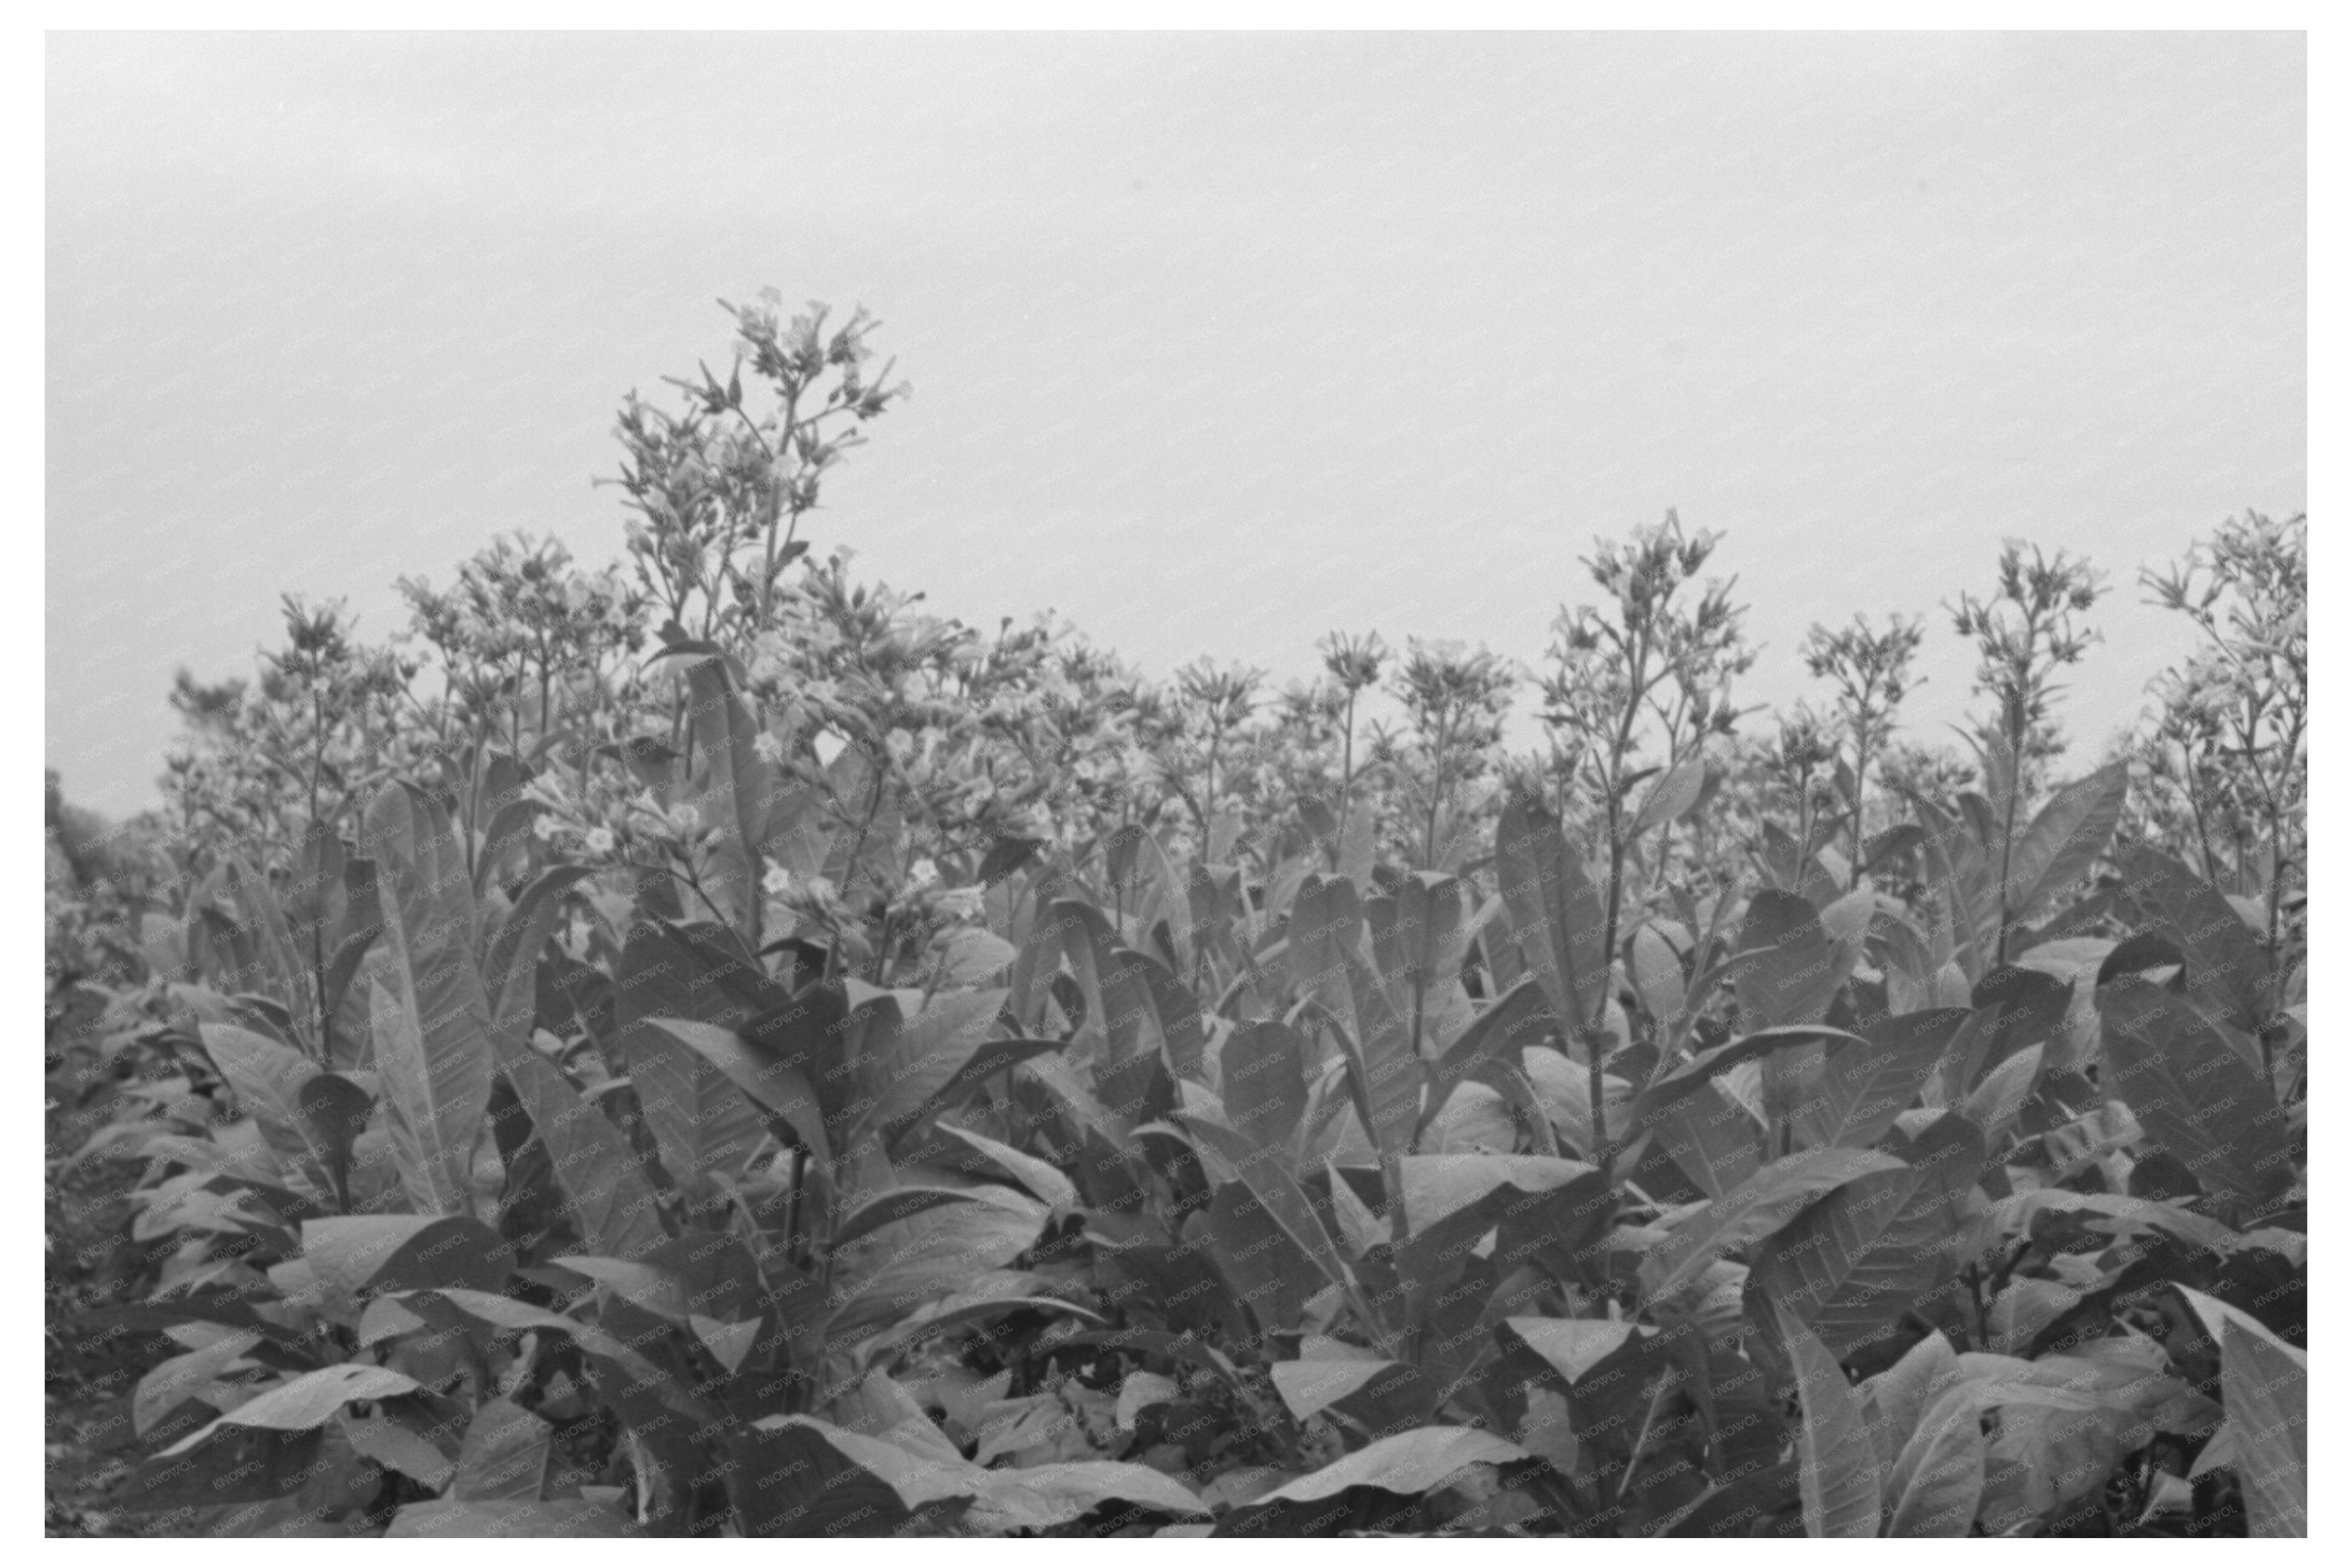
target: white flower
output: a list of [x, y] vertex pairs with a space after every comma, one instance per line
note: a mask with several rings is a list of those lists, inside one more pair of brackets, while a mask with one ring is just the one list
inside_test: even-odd
[[904, 728], [893, 728], [885, 738], [889, 756], [903, 766], [915, 752], [915, 740], [913, 736]]
[[935, 862], [928, 857], [918, 858], [909, 867], [908, 873], [908, 884], [911, 889], [919, 890], [929, 886], [939, 881], [940, 873]]
[[934, 904], [940, 913], [952, 919], [966, 921], [978, 919], [984, 911], [985, 891], [977, 885], [944, 891], [936, 896]]
[[753, 738], [752, 748], [757, 758], [770, 764], [779, 764], [782, 761], [784, 753], [782, 742], [772, 733], [763, 731]]
[[555, 818], [542, 811], [535, 817], [532, 825], [533, 836], [542, 841], [551, 841], [561, 830], [561, 825]]
[[598, 826], [588, 831], [584, 836], [585, 846], [591, 854], [606, 855], [613, 852], [615, 841], [614, 833], [606, 827]]
[[780, 864], [769, 867], [762, 879], [762, 886], [767, 894], [777, 898], [786, 897], [793, 891], [795, 882], [787, 869]]
[[698, 808], [690, 802], [682, 802], [669, 809], [667, 819], [673, 831], [681, 839], [691, 840], [702, 831], [702, 819]]

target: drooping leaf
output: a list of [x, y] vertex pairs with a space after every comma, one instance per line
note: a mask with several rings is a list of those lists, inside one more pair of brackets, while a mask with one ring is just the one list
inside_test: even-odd
[[1411, 1497], [1441, 1486], [1472, 1464], [1507, 1464], [1528, 1457], [1526, 1449], [1489, 1433], [1467, 1427], [1429, 1427], [1381, 1438], [1331, 1464], [1255, 1499], [1260, 1505], [1280, 1501], [1308, 1502], [1337, 1495], [1351, 1487], [1367, 1486]]
[[416, 1391], [419, 1385], [410, 1377], [384, 1367], [346, 1362], [300, 1375], [271, 1387], [160, 1452], [165, 1458], [186, 1452], [225, 1427], [264, 1427], [287, 1431], [307, 1429], [323, 1425], [345, 1405], [355, 1400], [378, 1400]]
[[1636, 1333], [1636, 1325], [1628, 1319], [1562, 1319], [1516, 1315], [1506, 1320], [1508, 1330], [1553, 1369], [1568, 1384], [1572, 1385], [1622, 1347]]
[[1872, 1174], [1900, 1168], [1902, 1162], [1875, 1151], [1832, 1148], [1807, 1151], [1767, 1164], [1739, 1188], [1685, 1218], [1648, 1252], [1638, 1268], [1643, 1299], [1653, 1301], [1674, 1294], [1696, 1279], [1712, 1260], [1727, 1251], [1741, 1249], [1777, 1231], [1822, 1194]]
[[938, 1130], [941, 1134], [961, 1144], [972, 1152], [973, 1161], [959, 1162], [954, 1167], [967, 1174], [976, 1174], [976, 1166], [994, 1169], [1013, 1179], [1041, 1201], [1056, 1207], [1073, 1207], [1078, 1203], [1078, 1192], [1068, 1177], [1048, 1163], [983, 1134], [942, 1122]]
[[1522, 1196], [1547, 1193], [1597, 1176], [1597, 1168], [1581, 1161], [1530, 1155], [1487, 1154], [1438, 1154], [1405, 1157], [1398, 1163], [1410, 1233], [1417, 1235], [1435, 1228], [1447, 1218], [1502, 1191]]
[[1801, 1496], [1807, 1535], [1815, 1538], [1872, 1538], [1877, 1536], [1881, 1511], [1881, 1472], [1865, 1427], [1860, 1398], [1833, 1357], [1801, 1322], [1783, 1309], [1777, 1313], [1780, 1333], [1794, 1366], [1801, 1413], [1797, 1434]]
[[929, 1186], [900, 1186], [877, 1194], [855, 1206], [834, 1233], [832, 1245], [844, 1248], [882, 1228], [947, 1205], [975, 1201], [969, 1193], [955, 1189]]

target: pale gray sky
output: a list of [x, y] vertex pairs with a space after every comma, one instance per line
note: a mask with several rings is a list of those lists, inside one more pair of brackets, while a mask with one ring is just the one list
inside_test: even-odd
[[[2300, 510], [2305, 493], [2305, 47], [2299, 35], [2116, 36], [52, 36], [47, 55], [47, 756], [74, 799], [116, 812], [152, 800], [173, 668], [242, 674], [287, 590], [348, 598], [376, 633], [396, 625], [395, 576], [448, 570], [497, 530], [553, 531], [592, 560], [618, 549], [610, 420], [620, 395], [725, 350], [719, 295], [867, 303], [918, 392], [835, 481], [814, 537], [970, 622], [1054, 607], [1158, 674], [1202, 651], [1302, 674], [1331, 627], [1475, 639], [1532, 664], [1592, 539], [1679, 508], [1687, 524], [1721, 530], [1763, 653], [1750, 698], [1785, 702], [1808, 689], [1795, 650], [1809, 622], [1935, 605], [1987, 582], [2003, 534], [2091, 552], [2117, 585], [2064, 718], [2084, 743], [2126, 723], [2182, 639], [2131, 581], [2231, 512]], [[1933, 730], [1968, 706], [1966, 649], [1936, 614], [1915, 723]]]

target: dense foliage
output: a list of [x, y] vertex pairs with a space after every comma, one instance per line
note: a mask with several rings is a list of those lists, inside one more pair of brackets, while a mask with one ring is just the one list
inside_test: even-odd
[[[2104, 766], [2057, 784], [2056, 675], [2086, 654], [2102, 581], [2084, 561], [2011, 545], [1990, 595], [1952, 605], [1988, 706], [1965, 758], [1895, 738], [1923, 624], [1818, 626], [1802, 653], [1826, 695], [1761, 724], [1736, 698], [1755, 655], [1708, 537], [1668, 518], [1594, 551], [1591, 587], [1534, 672], [1478, 648], [1332, 635], [1319, 682], [1275, 693], [1257, 672], [1202, 663], [1158, 684], [1054, 622], [974, 631], [808, 549], [824, 476], [906, 390], [871, 369], [868, 319], [783, 315], [772, 295], [734, 314], [735, 361], [621, 413], [626, 557], [589, 571], [551, 541], [499, 540], [442, 588], [404, 581], [410, 627], [371, 646], [338, 608], [288, 602], [286, 641], [249, 682], [182, 683], [166, 810], [117, 830], [48, 800], [50, 1528], [215, 1534], [2301, 1534], [2304, 1529], [2305, 525], [2244, 518], [2147, 586], [2204, 639]], [[1524, 695], [1544, 743], [1505, 744]]]

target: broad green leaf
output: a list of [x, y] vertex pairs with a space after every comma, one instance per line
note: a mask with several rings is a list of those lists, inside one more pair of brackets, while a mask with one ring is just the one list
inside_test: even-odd
[[1599, 1013], [1610, 970], [1606, 911], [1584, 865], [1582, 852], [1539, 802], [1516, 793], [1504, 808], [1497, 825], [1496, 868], [1501, 892], [1503, 920], [1509, 940], [1517, 946], [1566, 1035], [1578, 1039]]
[[301, 1082], [297, 1095], [297, 1107], [305, 1136], [323, 1161], [336, 1194], [350, 1207], [347, 1192], [354, 1143], [365, 1133], [375, 1104], [373, 1095], [352, 1079], [339, 1073], [322, 1071]]
[[1846, 974], [1811, 903], [1799, 894], [1766, 888], [1752, 897], [1738, 940], [1740, 950], [1728, 971], [1746, 1021], [1754, 1028], [1777, 1028], [1819, 1023]]
[[410, 1377], [384, 1367], [346, 1362], [304, 1374], [271, 1387], [160, 1452], [163, 1458], [186, 1452], [224, 1427], [263, 1427], [287, 1431], [309, 1429], [323, 1425], [345, 1405], [355, 1400], [378, 1400], [417, 1391], [419, 1385]]
[[1628, 1137], [1655, 1128], [1676, 1099], [1696, 1092], [1701, 1084], [1747, 1061], [1761, 1061], [1781, 1051], [1801, 1051], [1816, 1045], [1832, 1047], [1862, 1038], [1847, 1031], [1814, 1025], [1758, 1030], [1697, 1054], [1641, 1092], [1629, 1113]]
[[2307, 1354], [2284, 1343], [2248, 1312], [2184, 1285], [2175, 1285], [2221, 1350], [2221, 1395], [2231, 1443], [2229, 1460], [2246, 1495], [2251, 1536], [2302, 1538], [2307, 1534]]
[[553, 1434], [547, 1423], [503, 1397], [479, 1405], [466, 1430], [449, 1497], [457, 1500], [539, 1500], [546, 1479]]
[[865, 1072], [877, 1105], [867, 1126], [893, 1131], [911, 1125], [961, 1103], [979, 1085], [1030, 1058], [1060, 1049], [1055, 1041], [1018, 1036], [992, 1038], [1006, 992], [994, 990], [939, 995], [919, 1015], [901, 1020], [877, 1042], [878, 1049]]
[[1645, 923], [1635, 931], [1629, 946], [1632, 974], [1645, 1008], [1663, 1029], [1670, 1028], [1685, 1014], [1688, 978], [1684, 970], [1680, 954], [1653, 923]]
[[1530, 1155], [1484, 1154], [1436, 1154], [1405, 1157], [1398, 1162], [1410, 1234], [1419, 1236], [1450, 1217], [1504, 1189], [1528, 1195], [1549, 1192], [1597, 1174], [1595, 1167], [1581, 1161]]
[[1544, 1035], [1559, 1028], [1539, 986], [1530, 978], [1519, 982], [1481, 1011], [1426, 1069], [1428, 1088], [1420, 1130], [1425, 1131], [1460, 1084], [1475, 1075], [1486, 1061], [1517, 1061], [1521, 1051], [1540, 1041]]
[[302, 1258], [317, 1273], [351, 1295], [450, 1286], [494, 1289], [505, 1281], [511, 1259], [512, 1247], [483, 1222], [460, 1216], [394, 1216], [341, 1217], [304, 1221], [301, 1228]]
[[1188, 1134], [1233, 1166], [1241, 1180], [1282, 1230], [1329, 1282], [1348, 1287], [1353, 1280], [1309, 1199], [1290, 1173], [1285, 1155], [1263, 1149], [1234, 1130], [1204, 1118], [1187, 1115], [1181, 1118]]
[[625, 1259], [638, 1258], [666, 1239], [654, 1190], [622, 1134], [598, 1105], [582, 1097], [558, 1068], [529, 1048], [517, 1044], [501, 1048], [499, 1067], [548, 1152], [554, 1176], [584, 1243], [601, 1254]]
[[[1041, 1201], [1056, 1207], [1069, 1208], [1078, 1205], [1078, 1193], [1067, 1176], [1048, 1163], [983, 1134], [942, 1122], [938, 1126], [939, 1133], [968, 1147], [985, 1167], [991, 1167], [1013, 1179]], [[973, 1164], [960, 1161], [954, 1168], [974, 1175]]]
[[1917, 1097], [1921, 1089], [1969, 1017], [1961, 1009], [1937, 1009], [1895, 1016], [1864, 1026], [1861, 1039], [1832, 1042], [1825, 1048], [1822, 1074], [1795, 1118], [1801, 1146], [1823, 1147], [1837, 1145], [1865, 1148], [1876, 1143]]
[[445, 812], [431, 798], [407, 785], [395, 785], [380, 791], [366, 810], [367, 834], [379, 866], [378, 887], [386, 953], [385, 979], [372, 986], [375, 1057], [394, 1157], [404, 1186], [418, 1208], [442, 1214], [471, 1212], [474, 1153], [483, 1135], [493, 1067], [489, 1008], [475, 963], [477, 914], [465, 862]]
[[2103, 1086], [2127, 1104], [2152, 1141], [2187, 1166], [2208, 1190], [2246, 1209], [2284, 1193], [2296, 1179], [2284, 1113], [2258, 1075], [2189, 1001], [2143, 979], [2126, 977], [2101, 988], [2098, 998], [2107, 1074]]
[[338, 1417], [338, 1425], [354, 1450], [385, 1469], [409, 1477], [436, 1491], [453, 1479], [457, 1467], [431, 1442], [398, 1421], [381, 1416], [358, 1417], [346, 1411]]
[[1835, 1148], [1806, 1151], [1769, 1164], [1736, 1190], [1683, 1219], [1662, 1241], [1652, 1247], [1638, 1269], [1643, 1300], [1654, 1301], [1674, 1294], [1696, 1279], [1715, 1258], [1772, 1235], [1822, 1194], [1872, 1174], [1901, 1168], [1902, 1161], [1873, 1151]]
[[1220, 1052], [1221, 1095], [1227, 1122], [1262, 1148], [1287, 1147], [1306, 1113], [1307, 1097], [1304, 1069], [1307, 1043], [1297, 1030], [1276, 1019], [1237, 1023]]
[[824, 1112], [807, 1078], [790, 1061], [751, 1044], [734, 1030], [684, 1019], [661, 1018], [649, 1020], [654, 1029], [682, 1044], [716, 1068], [738, 1089], [788, 1124], [821, 1166], [830, 1162], [832, 1154], [826, 1136]]
[[1918, 1341], [1892, 1366], [1859, 1385], [1874, 1446], [1884, 1466], [1890, 1469], [1895, 1458], [1917, 1430], [1929, 1406], [1946, 1388], [1960, 1382], [1958, 1364], [1949, 1341], [1940, 1333], [1930, 1333]]
[[2009, 913], [2012, 922], [2029, 918], [2043, 902], [2084, 877], [2112, 840], [2128, 789], [2128, 768], [2119, 760], [2054, 793], [2012, 848], [2009, 864]]
[[780, 793], [775, 768], [759, 758], [753, 743], [759, 729], [739, 694], [722, 657], [696, 658], [688, 665], [691, 721], [704, 819], [719, 830], [719, 852], [713, 873], [731, 920], [740, 927], [756, 919], [769, 804]]
[[1441, 1486], [1472, 1464], [1503, 1465], [1529, 1457], [1525, 1448], [1472, 1427], [1427, 1427], [1381, 1438], [1331, 1464], [1255, 1499], [1258, 1504], [1280, 1501], [1308, 1502], [1337, 1495], [1351, 1487], [1367, 1486], [1412, 1497]]
[[2263, 1023], [2268, 967], [2260, 939], [2231, 907], [2224, 894], [2175, 859], [2151, 848], [2137, 845], [2116, 857], [2124, 873], [2122, 894], [2137, 912], [2134, 934], [2152, 933], [2169, 942], [2188, 960], [2188, 992], [2233, 1027], [2251, 1033]]
[[[1804, 1208], [1792, 1222], [1758, 1247], [1750, 1282], [1794, 1319], [1811, 1324], [1872, 1252], [1918, 1190], [1921, 1174], [1906, 1166], [1867, 1175], [1837, 1188]], [[1890, 1316], [1908, 1307], [1909, 1301], [1886, 1301], [1882, 1304]]]
[[1416, 1369], [1406, 1364], [1375, 1357], [1370, 1359], [1306, 1359], [1274, 1363], [1266, 1369], [1280, 1396], [1295, 1418], [1303, 1421], [1371, 1387], [1377, 1393], [1383, 1385], [1398, 1385], [1420, 1379]]
[[587, 868], [565, 864], [548, 870], [526, 887], [491, 940], [482, 977], [494, 1024], [500, 1034], [520, 1043], [530, 1039], [536, 1005], [537, 959], [564, 918], [564, 895], [591, 874]]
[[968, 1289], [976, 1279], [1003, 1268], [1036, 1244], [1050, 1213], [1048, 1207], [1006, 1186], [988, 1186], [971, 1188], [971, 1201], [928, 1210], [881, 1228], [834, 1255], [834, 1297], [842, 1302], [827, 1327], [838, 1339], [908, 1321], [911, 1308]]
[[298, 1051], [251, 1030], [223, 1023], [202, 1023], [198, 1029], [206, 1054], [236, 1094], [241, 1106], [256, 1118], [270, 1148], [299, 1169], [314, 1193], [336, 1193], [326, 1145], [314, 1136], [309, 1120], [302, 1113], [302, 1090], [320, 1074], [320, 1069]]
[[[1838, 1355], [1853, 1354], [1885, 1334], [1935, 1288], [1954, 1277], [1965, 1260], [1958, 1255], [1969, 1233], [1969, 1207], [1986, 1147], [1974, 1125], [1958, 1114], [1945, 1114], [1923, 1128], [1915, 1139], [1896, 1135], [1889, 1141], [1917, 1179], [1894, 1216], [1860, 1251], [1808, 1268], [1805, 1276], [1826, 1286], [1817, 1294], [1789, 1282], [1780, 1267], [1759, 1260], [1759, 1273], [1769, 1266], [1817, 1335]], [[1871, 1218], [1823, 1212], [1820, 1228], [1857, 1237]], [[1787, 1233], [1793, 1241], [1800, 1230], [1812, 1236], [1815, 1218], [1810, 1211]], [[1865, 1182], [1892, 1184], [1891, 1176], [1872, 1176]]]
[[973, 1530], [993, 1532], [1049, 1530], [1081, 1519], [1108, 1502], [1117, 1501], [1181, 1518], [1204, 1518], [1211, 1511], [1176, 1479], [1146, 1466], [1106, 1460], [1083, 1460], [981, 1472], [982, 1487], [965, 1521]]
[[846, 1246], [887, 1225], [893, 1224], [930, 1209], [956, 1204], [976, 1201], [969, 1192], [936, 1186], [900, 1186], [874, 1196], [853, 1207], [835, 1233], [831, 1242], [835, 1248]]
[[2256, 1324], [2252, 1328], [2232, 1318], [2221, 1330], [2222, 1397], [2233, 1439], [2232, 1464], [2247, 1494], [2251, 1536], [2300, 1538], [2307, 1536], [2307, 1375], [2303, 1357]]
[[1634, 837], [1684, 817], [1697, 806], [1706, 777], [1703, 758], [1692, 756], [1668, 768], [1652, 786], [1627, 832]]
[[622, 1512], [603, 1503], [575, 1499], [546, 1500], [444, 1500], [404, 1504], [394, 1513], [386, 1539], [609, 1538], [639, 1536], [644, 1532]]
[[1986, 1075], [1962, 1108], [1963, 1113], [1981, 1130], [1989, 1146], [1999, 1147], [2032, 1093], [2041, 1071], [2044, 1047], [2038, 1044], [2006, 1059]]
[[1629, 1319], [1562, 1319], [1517, 1315], [1506, 1320], [1508, 1330], [1558, 1373], [1570, 1385], [1623, 1346], [1637, 1330]]
[[1794, 1369], [1801, 1412], [1797, 1433], [1800, 1486], [1806, 1532], [1812, 1538], [1872, 1538], [1877, 1536], [1881, 1511], [1881, 1472], [1865, 1427], [1860, 1397], [1832, 1354], [1801, 1322], [1783, 1309], [1777, 1310], [1778, 1325]]
[[249, 871], [239, 857], [232, 855], [222, 864], [224, 890], [236, 901], [240, 925], [252, 936], [274, 998], [285, 1004], [294, 1020], [299, 1038], [306, 1039], [315, 1031], [315, 985], [309, 965], [298, 951], [287, 916], [267, 879]]
[[1393, 894], [1370, 899], [1364, 905], [1376, 967], [1391, 998], [1402, 1007], [1409, 1007], [1417, 990], [1430, 995], [1433, 1004], [1438, 989], [1455, 984], [1470, 935], [1470, 899], [1459, 877], [1417, 871], [1402, 877]]
[[1364, 960], [1351, 948], [1342, 948], [1338, 958], [1352, 998], [1354, 1030], [1341, 1036], [1360, 1116], [1376, 1147], [1386, 1156], [1400, 1155], [1410, 1148], [1422, 1117], [1425, 1071], [1423, 1062], [1414, 1055], [1406, 1019], [1391, 1006], [1388, 994]]
[[142, 1437], [164, 1416], [192, 1397], [202, 1397], [222, 1375], [245, 1361], [246, 1354], [260, 1343], [262, 1335], [251, 1330], [226, 1333], [211, 1343], [162, 1361], [142, 1375], [134, 1390], [131, 1406], [133, 1431]]
[[1981, 1410], [1969, 1389], [1955, 1385], [1929, 1405], [1886, 1474], [1887, 1535], [1897, 1539], [1967, 1537], [1976, 1518], [1985, 1484], [1986, 1443], [1979, 1425]]

